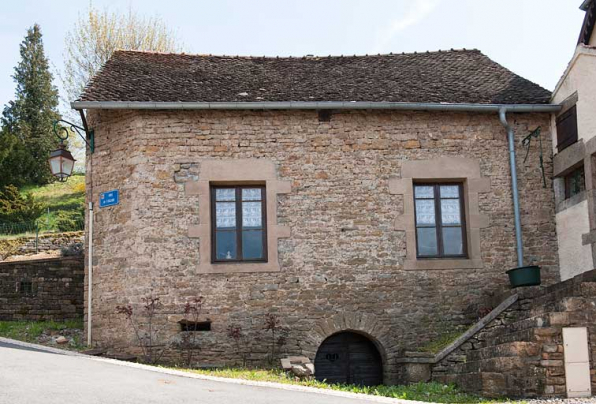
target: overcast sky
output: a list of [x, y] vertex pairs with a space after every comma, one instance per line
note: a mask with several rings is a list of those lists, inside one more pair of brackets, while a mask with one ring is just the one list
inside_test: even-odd
[[[148, 16], [159, 16], [176, 31], [187, 52], [194, 53], [240, 55], [326, 55], [409, 52], [456, 48], [475, 48], [516, 73], [552, 91], [573, 53], [584, 14], [579, 8], [581, 0], [169, 0], [94, 0], [93, 5], [98, 8], [126, 12], [130, 7]], [[5, 104], [14, 97], [13, 69], [19, 59], [19, 45], [29, 27], [36, 23], [41, 25], [46, 52], [54, 69], [62, 69], [65, 34], [73, 25], [79, 14], [84, 13], [89, 3], [83, 0], [3, 0], [0, 15], [0, 44], [2, 52], [0, 63], [0, 106]], [[56, 76], [55, 84], [61, 87]]]

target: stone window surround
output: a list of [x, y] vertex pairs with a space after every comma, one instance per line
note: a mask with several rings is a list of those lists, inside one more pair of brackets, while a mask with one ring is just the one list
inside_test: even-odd
[[[558, 213], [579, 203], [587, 199], [589, 190], [591, 189], [591, 178], [590, 174], [592, 167], [592, 157], [596, 152], [596, 138], [592, 138], [585, 144], [583, 139], [579, 139], [578, 142], [568, 147], [564, 150], [554, 155], [553, 162], [554, 187], [556, 208], [556, 212]], [[585, 191], [569, 199], [565, 199], [564, 177], [578, 167], [584, 165], [585, 178]]]
[[[489, 223], [488, 216], [480, 213], [478, 193], [490, 192], [491, 185], [489, 178], [481, 177], [479, 161], [474, 159], [459, 157], [442, 157], [430, 160], [411, 160], [402, 162], [401, 178], [390, 178], [389, 183], [389, 193], [395, 195], [403, 195], [404, 205], [404, 212], [395, 219], [395, 230], [406, 232], [406, 258], [402, 267], [407, 270], [423, 270], [456, 269], [483, 268], [480, 247], [480, 229], [488, 227]], [[418, 181], [423, 182], [463, 182], [464, 202], [466, 221], [466, 235], [468, 244], [468, 258], [464, 259], [441, 258], [437, 259], [417, 259], [416, 254], [416, 239], [414, 209], [413, 184]]]
[[[200, 261], [198, 267], [198, 273], [268, 272], [275, 272], [281, 270], [278, 258], [278, 238], [290, 238], [290, 229], [286, 226], [277, 225], [277, 194], [285, 194], [290, 192], [292, 184], [288, 181], [282, 181], [277, 179], [275, 164], [271, 161], [260, 159], [228, 159], [226, 160], [205, 160], [200, 163], [199, 180], [185, 182], [185, 195], [199, 197], [199, 224], [190, 225], [188, 231], [188, 238], [200, 238]], [[267, 262], [249, 263], [238, 262], [232, 263], [211, 263], [211, 232], [210, 185], [243, 184], [252, 184], [265, 184], [266, 190], [267, 228], [267, 242], [268, 258]]]
[[[585, 142], [583, 139], [554, 155], [553, 160], [554, 189], [555, 193], [556, 214], [586, 200], [588, 203], [588, 210], [590, 225], [590, 232], [582, 235], [582, 241], [583, 245], [592, 244], [593, 251], [596, 247], [596, 219], [592, 212], [596, 211], [596, 199], [594, 193], [594, 174], [596, 162], [596, 136]], [[582, 164], [584, 165], [585, 179], [585, 190], [579, 194], [567, 200], [564, 197], [564, 176]], [[596, 255], [593, 255], [596, 266]]]

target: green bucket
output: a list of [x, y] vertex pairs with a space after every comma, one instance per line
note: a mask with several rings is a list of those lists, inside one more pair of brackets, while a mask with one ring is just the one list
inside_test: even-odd
[[524, 286], [536, 286], [541, 284], [540, 267], [538, 266], [525, 266], [511, 269], [505, 272], [508, 274], [511, 285], [514, 288]]

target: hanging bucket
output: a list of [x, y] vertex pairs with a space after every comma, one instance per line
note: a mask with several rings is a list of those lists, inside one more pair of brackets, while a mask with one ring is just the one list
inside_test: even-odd
[[508, 274], [511, 286], [514, 288], [524, 286], [536, 286], [541, 284], [540, 267], [538, 266], [525, 266], [511, 269], [505, 272]]

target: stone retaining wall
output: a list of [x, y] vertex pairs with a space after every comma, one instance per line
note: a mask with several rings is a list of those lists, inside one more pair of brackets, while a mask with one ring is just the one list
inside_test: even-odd
[[61, 257], [51, 259], [9, 262], [0, 263], [0, 320], [60, 320], [80, 318], [83, 314], [84, 290], [84, 257]]
[[518, 301], [465, 343], [441, 361], [432, 366], [432, 379], [444, 383], [454, 382], [465, 390], [491, 397], [507, 396], [521, 397], [566, 396], [566, 390], [562, 328], [567, 327], [587, 327], [589, 338], [592, 386], [592, 391], [596, 391], [596, 301], [596, 271], [590, 271], [564, 282], [545, 288], [529, 288], [515, 290], [519, 295]]
[[62, 248], [77, 243], [84, 243], [84, 231], [79, 231], [75, 232], [71, 232], [44, 234], [40, 235], [37, 239], [37, 249], [36, 246], [36, 236], [22, 237], [0, 240], [0, 261], [4, 260], [11, 256], [18, 255], [29, 255], [44, 251], [60, 250]]

